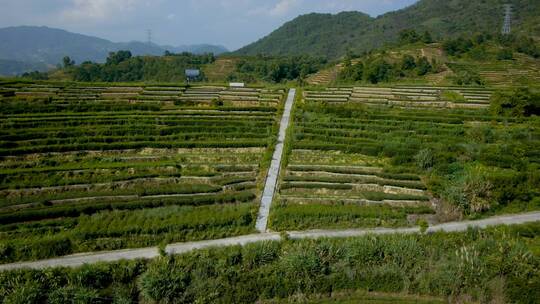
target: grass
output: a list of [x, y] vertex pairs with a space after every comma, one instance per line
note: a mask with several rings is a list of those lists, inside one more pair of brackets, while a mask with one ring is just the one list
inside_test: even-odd
[[316, 203], [304, 204], [297, 204], [293, 203], [279, 204], [274, 205], [271, 215], [270, 222], [271, 229], [280, 231], [295, 230], [318, 229], [330, 228], [334, 229], [341, 228], [359, 228], [392, 227], [409, 226], [407, 219], [407, 214], [429, 214], [434, 212], [430, 207], [396, 207], [387, 205], [373, 206], [342, 205], [338, 204], [320, 204]]
[[0, 301], [9, 303], [22, 298], [29, 302], [44, 303], [60, 298], [71, 299], [75, 297], [110, 302], [122, 300], [129, 303], [137, 301], [171, 303], [180, 299], [197, 303], [365, 303], [442, 303], [466, 303], [487, 302], [533, 303], [539, 298], [540, 274], [538, 264], [539, 255], [530, 250], [538, 244], [540, 223], [532, 223], [527, 225], [491, 227], [484, 230], [471, 229], [465, 232], [449, 233], [390, 235], [370, 235], [348, 238], [330, 238], [260, 242], [246, 245], [197, 250], [179, 255], [163, 256], [150, 260], [140, 260], [93, 264], [75, 268], [60, 268], [36, 270], [26, 269], [0, 272]]
[[[338, 292], [329, 295], [298, 296], [302, 299], [303, 303], [314, 304], [354, 304], [358, 303], [377, 304], [389, 304], [393, 303], [406, 304], [442, 304], [447, 302], [442, 298], [415, 296], [399, 294], [372, 292], [361, 290]], [[297, 297], [294, 296], [288, 299], [284, 299], [264, 301], [261, 303], [274, 304], [298, 303]]]

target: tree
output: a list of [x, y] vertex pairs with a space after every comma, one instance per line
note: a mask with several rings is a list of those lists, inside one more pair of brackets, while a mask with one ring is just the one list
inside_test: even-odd
[[371, 83], [375, 84], [383, 81], [387, 81], [390, 79], [392, 70], [392, 66], [384, 60], [380, 59], [373, 62], [368, 66], [367, 71], [367, 78]]
[[523, 116], [540, 115], [540, 94], [531, 92], [528, 88], [519, 88], [510, 92], [500, 91], [497, 92], [492, 96], [490, 104], [491, 110], [494, 114], [516, 116]]
[[428, 73], [432, 70], [432, 67], [429, 61], [426, 57], [423, 57], [419, 58], [416, 64], [417, 68], [417, 74], [420, 76], [426, 75]]
[[355, 63], [357, 64], [347, 66], [340, 72], [339, 77], [340, 80], [348, 82], [352, 82], [361, 81], [363, 78], [364, 70], [364, 66], [362, 62]]
[[416, 42], [420, 41], [420, 37], [415, 30], [411, 29], [404, 29], [406, 30], [402, 30], [399, 34], [399, 39], [402, 44], [416, 43]]
[[443, 48], [449, 55], [454, 56], [458, 56], [469, 51], [474, 45], [470, 39], [466, 39], [462, 37], [458, 37], [460, 38], [447, 40], [443, 43]]
[[478, 73], [471, 71], [465, 70], [467, 71], [462, 71], [458, 72], [456, 76], [454, 78], [454, 82], [459, 85], [482, 85], [485, 83], [484, 82]]
[[106, 65], [116, 65], [131, 58], [132, 56], [131, 52], [126, 50], [121, 50], [117, 52], [110, 52], [106, 62]]
[[26, 72], [22, 74], [23, 79], [24, 78], [28, 78], [34, 80], [48, 80], [48, 74], [45, 72], [34, 71], [32, 72]]
[[62, 62], [63, 60], [63, 66], [64, 68], [68, 68], [75, 65], [75, 61], [74, 61], [68, 56], [64, 56]]
[[411, 70], [415, 68], [416, 67], [415, 58], [412, 56], [407, 54], [403, 56], [401, 64], [401, 69], [404, 70]]
[[500, 60], [512, 60], [513, 58], [513, 54], [512, 50], [508, 48], [505, 48], [501, 50], [497, 53], [497, 59]]
[[434, 42], [430, 32], [426, 30], [422, 36], [422, 42], [423, 42], [427, 44], [429, 44]]

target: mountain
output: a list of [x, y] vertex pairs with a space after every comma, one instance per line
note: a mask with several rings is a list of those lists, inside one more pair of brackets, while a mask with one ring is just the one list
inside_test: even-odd
[[0, 59], [0, 75], [11, 76], [15, 76], [22, 73], [36, 71], [36, 70], [40, 71], [44, 71], [52, 67], [46, 64], [42, 63], [35, 63], [23, 62], [11, 60]]
[[[122, 43], [117, 43], [95, 37], [73, 33], [64, 30], [45, 27], [25, 26], [0, 28], [0, 59], [12, 62], [9, 69], [4, 69], [0, 65], [0, 75], [7, 75], [18, 74], [26, 71], [25, 65], [32, 65], [37, 67], [41, 70], [46, 70], [48, 66], [54, 66], [61, 62], [64, 56], [69, 56], [78, 63], [88, 60], [98, 62], [104, 62], [109, 52], [121, 50], [130, 50], [133, 55], [161, 55], [167, 50], [174, 52], [182, 52], [187, 51], [195, 53], [203, 53], [211, 51], [217, 54], [228, 51], [223, 47], [210, 45], [200, 45], [173, 47], [167, 47], [135, 41]], [[22, 67], [16, 70], [17, 65]], [[19, 62], [19, 64], [12, 63]]]
[[195, 45], [184, 45], [173, 47], [175, 46], [161, 46], [165, 49], [175, 53], [189, 52], [190, 53], [197, 54], [212, 53], [217, 55], [229, 52], [229, 50], [223, 46], [219, 45], [201, 44], [197, 44]]
[[322, 14], [314, 13], [300, 16], [284, 25], [267, 36], [234, 52], [240, 55], [254, 55], [258, 54], [281, 55], [292, 55], [307, 54], [332, 58], [337, 58], [345, 54], [348, 49], [358, 52], [368, 51], [396, 40], [401, 30], [408, 29], [414, 29], [419, 32], [429, 31], [436, 37], [450, 37], [479, 32], [499, 32], [502, 27], [503, 17], [503, 3], [513, 3], [513, 25], [515, 31], [525, 32], [530, 35], [540, 37], [540, 0], [422, 0], [411, 6], [374, 18], [359, 12], [344, 12], [337, 14]]

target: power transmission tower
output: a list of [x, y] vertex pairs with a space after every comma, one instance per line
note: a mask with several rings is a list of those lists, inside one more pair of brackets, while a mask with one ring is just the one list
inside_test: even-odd
[[149, 45], [152, 44], [152, 31], [153, 30], [149, 29], [147, 31], [147, 42]]
[[504, 35], [508, 35], [511, 33], [512, 13], [512, 5], [510, 4], [505, 4], [504, 7], [505, 13], [504, 24], [502, 30], [502, 34]]

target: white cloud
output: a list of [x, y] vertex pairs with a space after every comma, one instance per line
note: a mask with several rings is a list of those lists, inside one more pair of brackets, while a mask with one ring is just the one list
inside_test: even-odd
[[299, 0], [279, 0], [279, 2], [273, 7], [268, 11], [269, 15], [274, 16], [283, 16], [287, 14], [299, 5], [301, 1]]
[[72, 0], [71, 5], [63, 10], [61, 14], [62, 17], [68, 20], [85, 21], [103, 21], [112, 18], [116, 18], [131, 11], [144, 2], [140, 0]]

